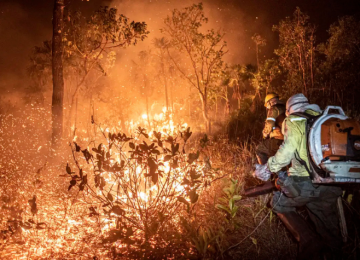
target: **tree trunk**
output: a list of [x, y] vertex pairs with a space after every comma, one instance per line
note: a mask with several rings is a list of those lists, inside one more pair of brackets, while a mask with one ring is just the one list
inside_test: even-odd
[[189, 104], [188, 108], [188, 112], [189, 120], [191, 120], [191, 110], [192, 112], [191, 107], [191, 91], [192, 89], [190, 85], [189, 84], [189, 89], [188, 102], [189, 100], [188, 106]]
[[229, 100], [226, 100], [225, 109], [224, 108], [225, 112], [225, 114], [227, 117], [230, 113], [230, 104]]
[[151, 129], [150, 120], [149, 107], [148, 96], [146, 96], [146, 110], [148, 125], [149, 129], [147, 130], [150, 131]]
[[304, 65], [305, 61], [304, 62], [305, 56], [303, 59], [302, 54], [301, 46], [299, 45], [298, 44], [299, 56], [299, 69], [300, 69], [302, 73], [303, 85], [304, 89], [303, 87], [303, 93], [305, 96], [309, 96], [308, 95], [306, 80], [305, 63]]
[[92, 111], [92, 105], [91, 103], [92, 97], [91, 95], [89, 102], [89, 108], [88, 113], [89, 111], [88, 117], [86, 121], [86, 128], [88, 136], [88, 139], [91, 140], [92, 140], [92, 113], [91, 109]]
[[73, 133], [73, 137], [74, 139], [76, 135], [77, 125], [77, 120], [78, 104], [78, 98], [76, 98], [76, 102], [75, 107], [76, 105], [75, 110], [75, 117], [74, 128]]
[[175, 82], [171, 81], [170, 94], [170, 103], [171, 111], [173, 115], [174, 116], [175, 116], [174, 111], [174, 100], [173, 95], [174, 83]]
[[203, 115], [206, 125], [206, 129], [208, 134], [211, 134], [211, 122], [208, 115], [207, 105], [207, 101], [205, 96], [200, 93], [199, 93], [202, 104], [202, 111]]
[[256, 52], [257, 66], [257, 72], [259, 72], [259, 65], [260, 67], [259, 60], [259, 46], [256, 42]]
[[53, 84], [52, 107], [52, 146], [58, 143], [62, 136], [63, 130], [63, 108], [64, 86], [63, 74], [62, 53], [63, 53], [62, 40], [63, 17], [64, 11], [64, 0], [55, 0], [55, 3], [53, 13], [53, 27], [52, 50], [52, 70]]
[[217, 122], [218, 107], [218, 103], [217, 96], [215, 98], [215, 117], [214, 121]]
[[168, 116], [169, 106], [168, 90], [167, 85], [167, 75], [165, 75], [164, 65], [163, 60], [161, 64], [162, 70], [162, 74], [164, 79], [165, 95], [166, 107], [167, 113], [166, 113]]

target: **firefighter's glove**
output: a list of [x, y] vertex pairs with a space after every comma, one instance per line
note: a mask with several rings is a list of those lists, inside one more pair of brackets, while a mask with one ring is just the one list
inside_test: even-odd
[[258, 164], [256, 164], [255, 167], [256, 168], [254, 172], [253, 171], [253, 176], [263, 181], [266, 181], [270, 179], [271, 173], [269, 169], [268, 168], [267, 164], [262, 165]]
[[268, 138], [270, 133], [268, 132], [264, 129], [264, 130], [262, 131], [263, 139], [267, 139]]

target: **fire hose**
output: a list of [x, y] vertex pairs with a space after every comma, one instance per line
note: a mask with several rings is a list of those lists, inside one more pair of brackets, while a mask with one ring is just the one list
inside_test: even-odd
[[[267, 194], [276, 191], [281, 190], [284, 195], [288, 197], [295, 197], [299, 195], [299, 191], [297, 186], [293, 183], [291, 178], [286, 178], [286, 172], [279, 172], [278, 177], [274, 180], [267, 181], [262, 184], [252, 187], [245, 189], [243, 194], [245, 198], [251, 197], [255, 197]], [[339, 222], [343, 241], [345, 244], [347, 242], [348, 234], [346, 221], [342, 201], [341, 195], [337, 200], [337, 207], [339, 215], [340, 223]]]
[[280, 190], [288, 197], [295, 197], [299, 196], [300, 192], [300, 190], [298, 186], [294, 182], [292, 178], [288, 178], [287, 176], [287, 172], [285, 171], [280, 171], [277, 175], [277, 179], [270, 181], [266, 181], [265, 183], [246, 189], [244, 195], [247, 197], [254, 197], [272, 192], [273, 191]]

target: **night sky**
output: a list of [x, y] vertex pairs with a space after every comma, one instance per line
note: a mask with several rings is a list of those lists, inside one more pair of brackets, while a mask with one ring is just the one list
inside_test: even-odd
[[[311, 17], [311, 22], [317, 25], [317, 42], [326, 40], [328, 26], [337, 20], [339, 16], [360, 14], [360, 0], [354, 0], [221, 0], [203, 0], [205, 12], [209, 19], [209, 26], [222, 28], [226, 32], [229, 49], [227, 61], [233, 63], [246, 63], [255, 62], [255, 54], [253, 50], [254, 45], [250, 38], [254, 33], [258, 33], [267, 39], [268, 43], [263, 52], [265, 58], [271, 56], [277, 44], [277, 34], [272, 32], [272, 26], [287, 16], [291, 16], [297, 6]], [[26, 70], [31, 52], [34, 46], [41, 45], [42, 41], [52, 38], [52, 13], [54, 0], [0, 0], [0, 90], [2, 94], [13, 93], [27, 87]], [[99, 0], [82, 1], [78, 0], [71, 0], [71, 9], [89, 13], [97, 9], [102, 5], [116, 6], [120, 12], [132, 19], [139, 21], [144, 21], [148, 23], [150, 32], [149, 39], [123, 54], [123, 56], [134, 54], [151, 46], [151, 37], [160, 36], [159, 31], [163, 19], [172, 9], [184, 7], [197, 2], [186, 0], [182, 1], [166, 0], [115, 0], [111, 1]]]

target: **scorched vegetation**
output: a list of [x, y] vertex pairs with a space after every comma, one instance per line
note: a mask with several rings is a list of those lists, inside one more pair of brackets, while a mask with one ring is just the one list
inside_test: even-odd
[[[253, 36], [256, 64], [231, 64], [227, 62], [227, 35], [218, 28], [210, 28], [205, 6], [200, 3], [174, 10], [162, 19], [160, 37], [153, 37], [145, 22], [133, 22], [113, 8], [103, 7], [89, 16], [71, 9], [70, 5], [56, 7], [64, 9], [59, 20], [62, 31], [57, 31], [62, 61], [59, 77], [63, 74], [63, 88], [57, 89], [64, 102], [57, 102], [57, 113], [64, 115], [63, 120], [52, 113], [52, 77], [54, 46], [49, 40], [34, 48], [28, 69], [29, 85], [21, 107], [12, 105], [1, 97], [0, 112], [0, 259], [276, 259], [295, 259], [296, 245], [268, 206], [272, 195], [264, 195], [257, 198], [243, 198], [244, 187], [260, 183], [251, 176], [255, 162], [254, 149], [260, 138], [265, 114], [263, 100], [267, 93], [276, 92], [284, 99], [298, 92], [305, 92], [312, 103], [340, 105], [351, 115], [358, 116], [360, 41], [360, 23], [356, 17], [344, 17], [330, 27], [328, 40], [323, 44], [316, 41], [316, 29], [309, 17], [297, 8], [293, 15], [279, 22], [274, 31], [279, 34], [280, 42], [273, 58], [264, 60], [260, 54], [267, 41], [257, 33]], [[358, 228], [352, 228], [353, 238], [346, 246], [349, 257], [356, 259], [358, 252]], [[351, 194], [346, 204], [351, 225], [358, 224], [358, 214], [354, 209], [357, 200]], [[51, 120], [57, 118], [56, 146], [51, 140], [54, 133]], [[144, 41], [147, 47], [134, 55], [134, 46]]]

